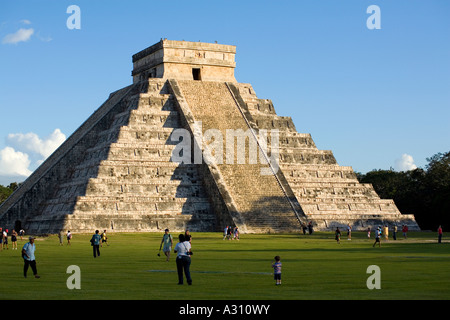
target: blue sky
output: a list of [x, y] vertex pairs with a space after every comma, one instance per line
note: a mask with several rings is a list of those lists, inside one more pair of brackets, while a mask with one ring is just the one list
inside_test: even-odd
[[[238, 82], [251, 83], [259, 98], [272, 99], [278, 115], [292, 117], [298, 132], [311, 134], [319, 150], [332, 150], [339, 164], [364, 173], [373, 169], [425, 167], [427, 157], [450, 149], [450, 1], [380, 0], [312, 1], [151, 1], [103, 1], [99, 0], [43, 1], [1, 0], [0, 5], [0, 185], [24, 180], [62, 141], [73, 133], [113, 92], [131, 83], [132, 55], [164, 38], [176, 40], [215, 42], [237, 46], [235, 75]], [[81, 29], [69, 29], [65, 23], [71, 15], [65, 11], [73, 3], [81, 9]], [[365, 11], [371, 4], [380, 7], [381, 29], [368, 30], [366, 22], [371, 15]], [[401, 167], [401, 161], [409, 163], [407, 167]]]

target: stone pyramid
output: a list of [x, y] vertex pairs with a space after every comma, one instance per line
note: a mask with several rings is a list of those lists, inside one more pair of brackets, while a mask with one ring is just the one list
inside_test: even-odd
[[91, 232], [96, 229], [114, 231], [160, 231], [166, 228], [176, 231], [220, 231], [226, 226], [237, 226], [243, 232], [299, 232], [303, 223], [312, 222], [316, 229], [325, 230], [350, 224], [357, 230], [387, 224], [407, 225], [412, 229], [420, 229], [412, 216], [401, 214], [392, 200], [381, 200], [371, 185], [359, 183], [351, 167], [339, 166], [331, 151], [318, 150], [309, 134], [298, 133], [290, 117], [277, 116], [271, 101], [258, 98], [250, 84], [238, 83], [234, 76], [236, 50], [234, 46], [196, 42], [163, 40], [133, 56], [133, 84], [113, 93], [0, 207], [0, 226], [18, 229], [25, 228], [29, 234], [58, 233], [61, 229], [76, 232]]

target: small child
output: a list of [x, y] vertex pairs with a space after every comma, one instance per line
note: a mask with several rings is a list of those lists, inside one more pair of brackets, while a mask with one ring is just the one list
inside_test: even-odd
[[276, 256], [274, 257], [275, 261], [272, 265], [272, 267], [274, 270], [274, 280], [276, 280], [276, 285], [281, 285], [281, 269], [282, 265], [280, 261], [280, 256]]

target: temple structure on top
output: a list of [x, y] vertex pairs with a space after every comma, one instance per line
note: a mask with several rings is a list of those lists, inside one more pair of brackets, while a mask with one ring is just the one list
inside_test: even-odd
[[[241, 232], [299, 232], [302, 224], [312, 223], [316, 230], [328, 230], [349, 225], [355, 230], [384, 225], [408, 225], [411, 231], [419, 229], [414, 216], [400, 213], [393, 200], [380, 199], [371, 185], [359, 183], [352, 168], [339, 165], [330, 150], [318, 150], [310, 134], [298, 132], [291, 118], [277, 115], [272, 100], [258, 98], [251, 84], [237, 82], [234, 75], [236, 46], [182, 41], [163, 40], [133, 55], [132, 84], [112, 93], [100, 107], [0, 206], [0, 227], [18, 230], [24, 228], [28, 234], [45, 234], [68, 230], [75, 232], [90, 232], [94, 229], [116, 231], [159, 231], [168, 228], [172, 231], [221, 231], [225, 225], [238, 226]], [[291, 96], [294, 107], [296, 92], [284, 92]]]
[[214, 44], [208, 43], [166, 40], [165, 39], [133, 55], [133, 69], [132, 74], [134, 83], [150, 78], [162, 78], [167, 79], [190, 80], [217, 81], [227, 81], [236, 82], [234, 75], [236, 47], [231, 45]]

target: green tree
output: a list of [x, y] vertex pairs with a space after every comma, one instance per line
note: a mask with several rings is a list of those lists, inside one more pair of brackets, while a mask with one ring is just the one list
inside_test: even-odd
[[450, 229], [450, 152], [445, 153], [439, 153], [430, 158], [427, 158], [428, 163], [427, 167], [427, 174], [424, 183], [426, 194], [425, 192], [426, 198], [425, 197], [426, 205], [430, 212], [429, 216], [433, 218], [436, 226], [431, 226], [433, 229], [442, 224], [444, 228]]
[[13, 190], [11, 188], [0, 185], [0, 204], [4, 202], [13, 192]]
[[393, 199], [402, 214], [413, 214], [421, 228], [434, 230], [441, 225], [450, 229], [450, 152], [445, 153], [439, 153], [427, 159], [428, 163], [425, 170], [420, 168], [414, 170], [403, 172], [398, 172], [391, 170], [374, 170], [364, 174], [358, 173], [357, 176], [360, 182], [365, 183], [371, 183], [380, 197], [386, 199]]
[[6, 187], [2, 185], [0, 185], [0, 204], [4, 202], [15, 190], [19, 188], [21, 184], [16, 182], [12, 182], [14, 183], [11, 183]]

